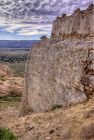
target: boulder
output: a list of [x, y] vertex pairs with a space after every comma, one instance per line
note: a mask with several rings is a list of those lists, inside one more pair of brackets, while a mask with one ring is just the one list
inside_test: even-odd
[[[32, 110], [35, 112], [41, 112], [50, 110], [55, 106], [69, 107], [70, 105], [80, 103], [86, 101], [91, 94], [93, 94], [93, 87], [92, 77], [94, 76], [86, 72], [88, 67], [88, 71], [91, 71], [90, 67], [92, 67], [93, 58], [91, 56], [93, 48], [93, 39], [89, 40], [69, 39], [71, 40], [67, 39], [66, 40], [58, 42], [54, 44], [52, 40], [46, 41], [42, 41], [39, 43], [33, 46], [30, 52], [26, 68], [25, 80], [25, 84], [22, 102], [21, 115], [29, 111], [27, 110]], [[88, 75], [89, 79], [87, 82], [89, 84], [85, 85], [86, 80], [84, 80]], [[86, 90], [86, 86], [88, 87], [88, 90]], [[92, 61], [89, 64], [88, 61]]]

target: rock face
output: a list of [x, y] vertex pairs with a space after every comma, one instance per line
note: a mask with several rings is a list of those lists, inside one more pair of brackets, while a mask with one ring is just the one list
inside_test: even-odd
[[56, 17], [58, 18], [54, 21], [53, 26], [51, 38], [53, 39], [54, 38], [62, 39], [70, 37], [77, 38], [81, 38], [92, 37], [94, 35], [93, 24], [93, 7], [94, 7], [92, 4], [88, 9], [84, 11], [80, 11], [80, 9], [78, 9], [70, 16], [62, 15], [62, 17]]
[[[55, 21], [54, 24], [52, 34], [52, 39], [49, 40], [44, 40], [37, 44], [33, 46], [30, 52], [27, 63], [26, 70], [24, 89], [23, 97], [22, 100], [21, 115], [25, 115], [28, 111], [32, 110], [35, 112], [41, 112], [51, 110], [52, 108], [57, 106], [68, 107], [73, 104], [82, 103], [82, 102], [87, 100], [94, 92], [94, 62], [93, 55], [94, 57], [93, 42], [92, 36], [93, 34], [93, 30], [92, 19], [93, 13], [92, 6], [90, 6], [87, 11], [81, 12], [83, 13], [77, 11], [70, 17], [65, 18], [67, 21], [63, 24], [67, 25], [68, 29], [64, 26], [64, 28], [61, 24], [63, 20], [61, 18]], [[90, 38], [84, 38], [78, 39], [78, 34], [83, 37], [87, 36], [87, 33]], [[83, 23], [82, 27], [80, 25], [83, 19], [84, 19], [85, 23], [87, 22], [87, 26]], [[62, 40], [61, 38], [66, 36], [71, 36], [71, 38], [65, 39]], [[55, 26], [57, 22], [60, 22], [59, 26]], [[77, 33], [73, 34], [72, 33], [76, 31], [76, 32]], [[82, 20], [82, 14], [84, 14]], [[77, 23], [73, 22], [77, 20]], [[69, 20], [67, 19], [71, 19], [71, 21]], [[78, 27], [78, 23], [79, 21], [79, 25]], [[62, 34], [61, 36], [60, 31]], [[75, 36], [75, 38], [72, 37]]]
[[[66, 40], [53, 44], [52, 43], [53, 41], [43, 41], [33, 47], [30, 53], [27, 65], [26, 76], [25, 89], [23, 97], [23, 101], [22, 110], [26, 111], [30, 108], [32, 108], [34, 112], [38, 112], [50, 110], [52, 107], [57, 105], [68, 106], [72, 104], [80, 103], [88, 99], [86, 97], [91, 95], [89, 94], [93, 94], [93, 82], [94, 78], [92, 74], [93, 70], [92, 65], [93, 67], [93, 53], [93, 41], [91, 40], [77, 40], [73, 39], [71, 40]], [[88, 67], [88, 71], [87, 73], [87, 69]], [[85, 80], [87, 77], [87, 81]]]

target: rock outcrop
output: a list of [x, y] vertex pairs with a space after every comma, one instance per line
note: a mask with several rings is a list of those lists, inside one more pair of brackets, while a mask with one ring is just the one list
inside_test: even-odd
[[7, 76], [8, 77], [13, 76], [11, 69], [6, 65], [2, 64], [0, 64], [0, 77], [6, 77]]
[[80, 11], [80, 9], [78, 9], [70, 16], [62, 15], [62, 17], [56, 17], [58, 18], [54, 21], [53, 26], [51, 37], [52, 39], [55, 38], [62, 39], [70, 37], [77, 38], [81, 38], [92, 37], [94, 35], [93, 24], [93, 8], [94, 6], [92, 5], [90, 5], [88, 9], [84, 11]]
[[14, 77], [12, 71], [7, 65], [1, 64], [0, 65], [0, 97], [7, 96], [8, 95], [12, 95], [13, 94], [15, 96], [21, 96], [23, 91], [23, 80], [24, 82], [23, 78], [19, 77]]
[[[33, 46], [30, 52], [28, 59], [26, 68], [25, 81], [24, 91], [23, 95], [21, 111], [21, 115], [23, 115], [32, 110], [35, 112], [41, 112], [51, 110], [52, 108], [57, 106], [68, 107], [73, 104], [81, 103], [87, 100], [94, 92], [94, 62], [93, 55], [94, 57], [93, 42], [92, 36], [93, 34], [93, 26], [92, 22], [93, 10], [93, 6], [90, 6], [87, 10], [83, 12], [77, 11], [70, 17], [64, 18], [66, 17], [62, 17], [67, 21], [62, 23], [62, 18], [59, 19], [54, 22], [53, 30], [52, 33], [52, 39], [48, 40], [41, 41], [37, 44]], [[87, 35], [91, 38], [84, 38], [78, 39], [78, 36], [83, 37], [87, 36]], [[64, 39], [66, 35], [66, 37], [70, 36], [72, 38]], [[83, 22], [83, 26], [80, 26], [82, 22]], [[67, 26], [63, 26], [63, 23], [66, 25]], [[58, 25], [57, 22], [61, 22]], [[83, 13], [83, 17], [82, 19], [82, 15]], [[67, 19], [71, 19], [71, 21], [69, 20]], [[72, 37], [75, 36], [75, 38]], [[79, 22], [79, 27], [78, 25]], [[61, 31], [62, 28], [62, 33]]]

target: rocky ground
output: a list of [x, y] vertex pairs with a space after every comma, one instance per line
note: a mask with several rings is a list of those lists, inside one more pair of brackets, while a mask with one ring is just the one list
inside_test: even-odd
[[[33, 113], [33, 112], [23, 117], [19, 117], [20, 103], [20, 99], [18, 95], [21, 95], [22, 90], [23, 86], [23, 78], [18, 77], [14, 77], [12, 72], [10, 68], [7, 66], [0, 64], [0, 125], [1, 129], [2, 127], [10, 129], [17, 136], [18, 140], [94, 140], [94, 95], [91, 96], [90, 99], [81, 104], [76, 105], [68, 107], [69, 108], [60, 108], [59, 110], [58, 106], [56, 110], [55, 107], [53, 110], [43, 113]], [[14, 92], [16, 96], [12, 98], [8, 98], [12, 93], [14, 96]]]
[[24, 117], [19, 117], [19, 111], [16, 109], [12, 107], [7, 108], [7, 110], [4, 110], [0, 112], [0, 127], [4, 127], [8, 128], [16, 134], [19, 140], [94, 140], [94, 98], [93, 96], [90, 100], [82, 104], [79, 104], [75, 106], [64, 109], [65, 108], [60, 109], [56, 109], [56, 110], [44, 113], [39, 113], [33, 114], [33, 113], [28, 115]]

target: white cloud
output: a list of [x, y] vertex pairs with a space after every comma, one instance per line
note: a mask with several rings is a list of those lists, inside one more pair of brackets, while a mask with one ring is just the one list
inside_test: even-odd
[[12, 33], [14, 33], [20, 35], [28, 35], [26, 36], [33, 35], [42, 35], [46, 34], [50, 35], [51, 31], [52, 25], [51, 25], [56, 16], [61, 15], [64, 13], [69, 14], [73, 12], [78, 7], [82, 9], [86, 8], [86, 7], [94, 1], [90, 0], [0, 0], [0, 27], [2, 27], [2, 30], [5, 31]]
[[19, 35], [28, 35], [26, 36], [33, 35], [48, 35], [49, 36], [51, 31], [52, 25], [53, 24], [37, 24], [39, 25], [35, 24], [25, 24], [19, 23], [21, 24], [15, 23], [12, 24], [10, 23], [6, 24], [2, 24], [3, 29], [1, 30], [6, 31], [11, 33], [15, 33], [14, 32]]
[[26, 36], [31, 35], [35, 35], [33, 36], [38, 35], [50, 35], [50, 33], [52, 26], [50, 25], [37, 25], [39, 26], [34, 25], [31, 27], [23, 28], [17, 32], [19, 35], [28, 35]]
[[47, 32], [46, 31], [42, 31], [40, 32], [36, 30], [32, 31], [28, 30], [22, 30], [17, 32], [19, 33], [17, 34], [22, 35], [28, 35], [26, 36], [31, 35], [40, 35], [47, 34]]

